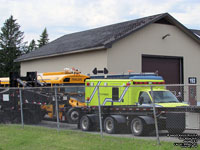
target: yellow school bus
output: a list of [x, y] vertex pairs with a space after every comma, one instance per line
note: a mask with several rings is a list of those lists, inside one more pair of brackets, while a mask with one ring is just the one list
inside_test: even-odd
[[[71, 123], [76, 123], [76, 120], [77, 122], [79, 116], [79, 112], [76, 111], [76, 109], [72, 109], [76, 106], [85, 106], [84, 100], [85, 92], [84, 84], [86, 79], [89, 79], [89, 76], [84, 75], [79, 72], [79, 71], [66, 70], [63, 72], [49, 72], [38, 74], [37, 79], [40, 82], [45, 84], [45, 88], [47, 86], [53, 87], [54, 86], [59, 86], [58, 89], [58, 93], [62, 99], [59, 103], [59, 110], [63, 110], [59, 112], [59, 116], [60, 120], [64, 121], [66, 120]], [[42, 105], [42, 109], [46, 110], [48, 115], [51, 119], [55, 119], [56, 118], [55, 109], [55, 102], [53, 102], [46, 105]]]

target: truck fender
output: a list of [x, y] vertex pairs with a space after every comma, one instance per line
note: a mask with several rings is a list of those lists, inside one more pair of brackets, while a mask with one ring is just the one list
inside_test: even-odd
[[126, 119], [125, 116], [121, 115], [111, 115], [111, 117], [115, 119], [117, 122], [118, 123], [122, 124], [126, 123]]
[[80, 121], [82, 117], [86, 115], [90, 120], [90, 121], [92, 124], [97, 126], [98, 128], [99, 121], [99, 117], [95, 114], [82, 114], [79, 119], [78, 122], [77, 126], [79, 130], [80, 128]]
[[149, 125], [151, 124], [155, 124], [154, 118], [147, 116], [138, 116], [138, 118], [142, 118], [140, 119], [144, 120], [145, 123]]
[[88, 118], [90, 119], [93, 124], [97, 124], [99, 122], [99, 118], [98, 115], [94, 114], [87, 114]]

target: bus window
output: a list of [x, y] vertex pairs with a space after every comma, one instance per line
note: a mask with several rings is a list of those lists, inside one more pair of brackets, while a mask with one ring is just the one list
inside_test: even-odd
[[66, 78], [62, 81], [65, 82], [70, 82], [70, 78]]

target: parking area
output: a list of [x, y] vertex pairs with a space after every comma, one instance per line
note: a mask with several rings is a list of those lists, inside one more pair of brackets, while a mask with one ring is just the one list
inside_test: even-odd
[[[78, 132], [82, 132], [77, 126], [76, 124], [63, 123], [59, 123], [59, 130], [57, 127], [57, 122], [53, 121], [47, 121], [43, 120], [42, 122], [36, 125], [37, 126], [45, 127], [54, 129], [58, 129], [58, 132], [62, 132], [62, 130], [72, 130]], [[140, 139], [151, 140], [157, 140], [156, 134], [155, 131], [152, 131], [150, 135], [146, 136], [134, 136], [134, 135], [130, 133], [112, 134], [108, 134], [104, 132], [103, 131], [103, 136], [113, 136], [117, 137], [132, 138]], [[162, 131], [159, 131], [159, 137], [160, 141], [163, 141], [177, 143], [181, 143], [185, 140], [184, 139], [177, 136], [170, 136], [168, 132], [169, 131], [164, 130], [160, 130]], [[189, 135], [195, 134], [200, 135], [200, 130], [185, 130], [183, 134], [186, 138]], [[96, 131], [94, 132], [88, 132], [86, 133], [95, 134], [99, 134], [97, 135], [101, 136], [101, 133]], [[200, 144], [200, 140], [197, 139], [198, 146]]]

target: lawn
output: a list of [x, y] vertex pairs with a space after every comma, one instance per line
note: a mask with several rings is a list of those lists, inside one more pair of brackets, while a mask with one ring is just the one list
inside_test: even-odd
[[179, 147], [174, 147], [172, 142], [161, 142], [161, 145], [157, 145], [155, 140], [142, 140], [131, 138], [116, 137], [110, 136], [104, 136], [102, 139], [101, 136], [97, 134], [86, 133], [78, 131], [59, 130], [59, 132], [55, 129], [45, 128], [43, 127], [27, 126], [23, 129], [20, 125], [4, 125], [0, 124], [0, 150], [134, 150], [132, 149], [139, 150], [154, 150], [156, 149], [161, 150], [182, 149]]

